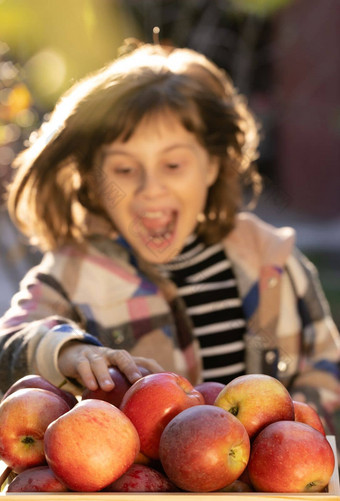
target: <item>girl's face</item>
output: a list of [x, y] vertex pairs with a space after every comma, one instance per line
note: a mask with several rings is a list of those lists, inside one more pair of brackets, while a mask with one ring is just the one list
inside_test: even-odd
[[162, 263], [169, 261], [181, 251], [186, 239], [193, 231], [197, 224], [197, 217], [204, 209], [209, 186], [213, 184], [218, 174], [218, 161], [209, 157], [208, 152], [200, 144], [194, 135], [186, 130], [176, 116], [170, 112], [144, 118], [129, 139], [124, 142], [119, 139], [104, 147], [103, 163], [98, 177], [100, 200], [119, 232], [125, 239], [147, 262]]

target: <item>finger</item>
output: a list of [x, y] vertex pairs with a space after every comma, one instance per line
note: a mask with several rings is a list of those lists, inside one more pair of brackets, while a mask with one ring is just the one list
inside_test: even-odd
[[76, 367], [78, 373], [80, 378], [83, 385], [93, 391], [98, 389], [98, 386], [97, 381], [92, 371], [91, 365], [87, 357], [81, 357], [78, 361]]
[[124, 373], [128, 380], [132, 383], [136, 381], [142, 377], [142, 375], [134, 359], [127, 351], [123, 350], [112, 350], [109, 356], [112, 365], [116, 365], [120, 371]]
[[134, 357], [135, 362], [139, 365], [144, 367], [153, 373], [164, 372], [166, 372], [164, 368], [160, 365], [155, 360], [141, 357]]
[[108, 362], [107, 358], [105, 354], [96, 353], [92, 353], [89, 356], [89, 360], [92, 371], [100, 388], [105, 391], [111, 391], [115, 385], [113, 381], [109, 372]]

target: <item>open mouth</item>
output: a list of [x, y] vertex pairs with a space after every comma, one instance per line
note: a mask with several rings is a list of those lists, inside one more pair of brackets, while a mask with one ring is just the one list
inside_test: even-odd
[[174, 237], [178, 215], [177, 211], [169, 210], [156, 210], [154, 211], [146, 211], [139, 215], [135, 222], [134, 229], [142, 239], [146, 245], [161, 249], [170, 245]]

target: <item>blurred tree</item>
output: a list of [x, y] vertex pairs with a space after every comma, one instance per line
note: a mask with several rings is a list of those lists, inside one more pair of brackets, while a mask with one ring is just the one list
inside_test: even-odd
[[138, 31], [134, 24], [133, 19], [128, 17], [126, 11], [122, 9], [119, 1], [103, 0], [99, 2], [92, 0], [29, 0], [3, 0], [0, 4], [0, 31], [2, 39], [10, 46], [13, 54], [24, 66], [30, 86], [38, 104], [47, 108], [51, 108], [57, 98], [75, 80], [107, 63], [117, 55], [117, 50], [123, 39]]

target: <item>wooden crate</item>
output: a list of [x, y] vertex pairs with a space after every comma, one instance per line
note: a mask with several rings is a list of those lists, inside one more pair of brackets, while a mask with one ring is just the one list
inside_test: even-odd
[[[175, 493], [107, 493], [103, 492], [83, 493], [77, 492], [55, 493], [0, 493], [0, 501], [2, 498], [7, 501], [41, 501], [45, 500], [52, 501], [154, 501], [229, 501], [267, 501], [292, 500], [315, 501], [340, 501], [339, 471], [337, 462], [336, 445], [334, 436], [326, 436], [332, 448], [335, 456], [335, 467], [326, 492], [320, 493], [298, 494], [264, 493], [251, 492], [231, 493], [218, 492], [206, 493], [187, 493], [183, 492]], [[6, 465], [0, 461], [0, 478], [6, 470]], [[4, 481], [0, 479], [0, 485]]]

